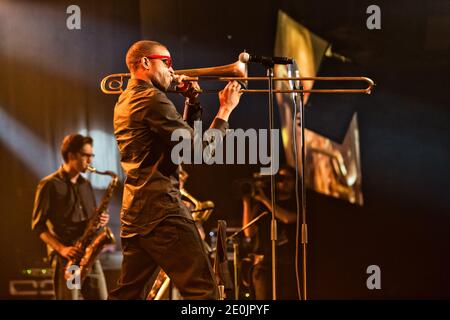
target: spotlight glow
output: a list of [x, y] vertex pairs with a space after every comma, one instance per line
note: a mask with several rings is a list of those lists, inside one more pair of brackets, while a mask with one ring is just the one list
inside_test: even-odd
[[[122, 177], [122, 173], [120, 165], [119, 156], [115, 138], [112, 134], [106, 133], [100, 130], [95, 130], [89, 131], [85, 129], [82, 129], [78, 132], [83, 135], [87, 135], [92, 137], [94, 142], [93, 148], [96, 156], [92, 164], [92, 166], [96, 168], [100, 171], [105, 171], [107, 170], [112, 171]], [[89, 180], [90, 180], [93, 187], [97, 189], [105, 189], [111, 181], [111, 177], [96, 174], [88, 173]]]
[[50, 147], [33, 134], [29, 129], [12, 117], [0, 106], [0, 142], [10, 150], [24, 163], [27, 168], [30, 168], [37, 177], [44, 177], [54, 170], [56, 158]]

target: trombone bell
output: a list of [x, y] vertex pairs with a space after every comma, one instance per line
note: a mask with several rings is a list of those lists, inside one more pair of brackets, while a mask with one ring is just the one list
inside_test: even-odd
[[203, 68], [193, 69], [175, 70], [174, 74], [181, 74], [186, 75], [190, 77], [215, 76], [228, 77], [247, 77], [248, 71], [247, 64], [242, 62], [238, 60], [234, 63], [222, 66]]

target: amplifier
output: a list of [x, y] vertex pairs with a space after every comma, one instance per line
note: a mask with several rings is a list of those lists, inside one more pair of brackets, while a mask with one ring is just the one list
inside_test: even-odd
[[9, 294], [11, 298], [24, 299], [50, 299], [54, 298], [53, 278], [53, 270], [45, 268], [29, 268], [22, 270], [22, 276], [17, 279], [13, 279], [9, 281]]

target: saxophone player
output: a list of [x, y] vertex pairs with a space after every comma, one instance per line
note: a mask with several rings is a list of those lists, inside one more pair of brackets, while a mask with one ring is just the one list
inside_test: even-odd
[[[74, 244], [82, 235], [86, 228], [89, 220], [95, 212], [96, 204], [92, 186], [80, 173], [85, 173], [94, 156], [93, 151], [93, 138], [77, 134], [69, 134], [63, 140], [61, 146], [61, 154], [64, 161], [61, 167], [55, 172], [41, 180], [37, 188], [32, 216], [32, 229], [46, 245], [54, 273], [53, 280], [56, 299], [72, 300], [77, 299], [80, 293], [78, 289], [69, 289], [64, 274], [64, 269], [69, 259], [79, 257], [84, 254]], [[84, 299], [107, 299], [106, 283], [100, 262], [97, 260], [94, 264], [91, 272], [81, 286], [81, 293]], [[102, 213], [100, 221], [104, 227], [109, 222], [109, 213]]]

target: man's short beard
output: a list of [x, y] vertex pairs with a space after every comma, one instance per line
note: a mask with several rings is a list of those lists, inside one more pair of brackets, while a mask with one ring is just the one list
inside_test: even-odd
[[167, 92], [167, 88], [166, 90], [157, 80], [156, 82], [156, 79], [149, 78], [150, 83], [156, 88], [163, 92]]

